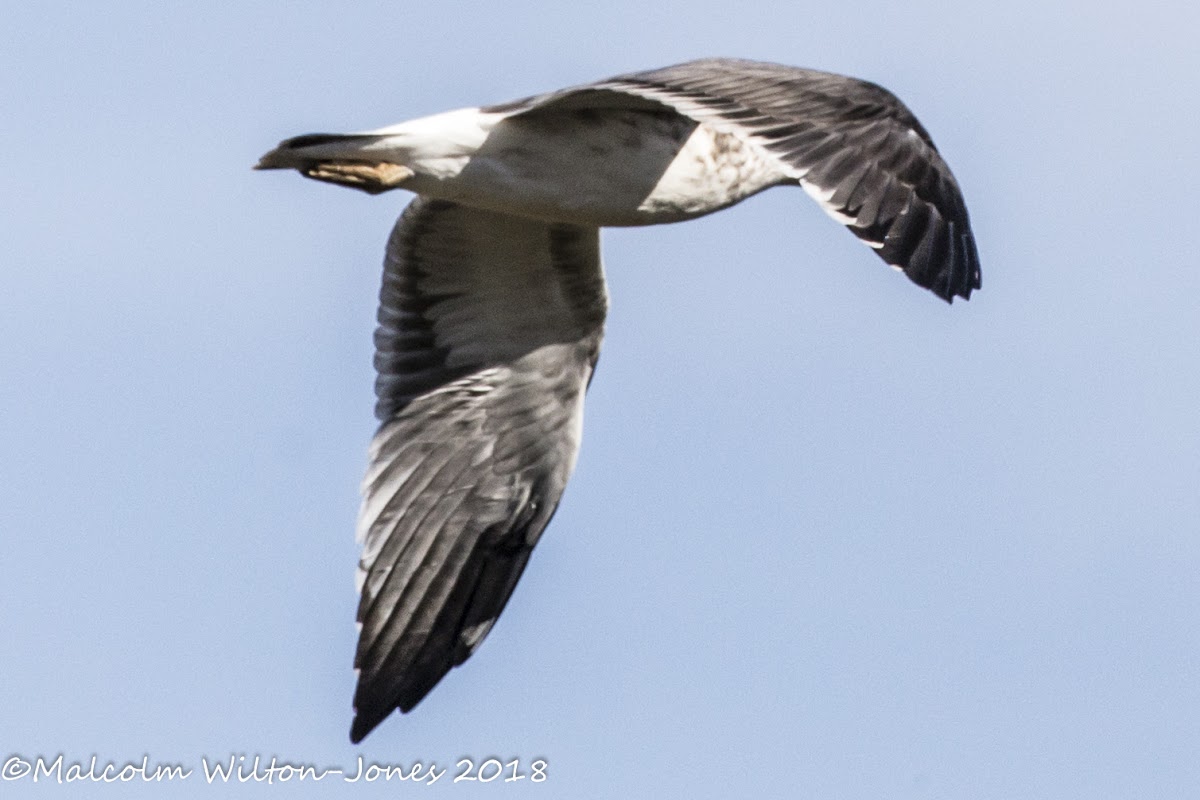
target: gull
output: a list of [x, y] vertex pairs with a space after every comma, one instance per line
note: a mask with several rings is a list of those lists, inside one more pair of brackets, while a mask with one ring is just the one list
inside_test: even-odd
[[387, 244], [375, 342], [377, 432], [370, 445], [359, 518], [357, 682], [350, 739], [356, 744], [397, 708], [408, 713], [453, 668], [469, 658], [495, 624], [564, 491], [580, 446], [584, 397], [599, 355], [607, 307], [598, 229], [679, 222], [721, 210], [772, 186], [798, 186], [887, 263], [948, 302], [981, 287], [979, 259], [959, 185], [922, 124], [893, 94], [876, 84], [832, 73], [722, 57], [619, 76], [498, 105], [455, 110], [361, 133], [303, 135], [285, 140], [261, 159], [257, 169], [294, 169], [309, 178], [375, 193], [401, 188], [417, 194], [400, 215]]

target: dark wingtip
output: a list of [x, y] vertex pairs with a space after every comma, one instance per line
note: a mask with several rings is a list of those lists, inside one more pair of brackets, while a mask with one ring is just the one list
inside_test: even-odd
[[965, 251], [965, 271], [957, 286], [949, 286], [946, 298], [947, 302], [952, 303], [955, 295], [966, 301], [970, 300], [972, 292], [981, 288], [981, 269], [977, 249], [972, 235], [968, 231], [964, 237]]
[[384, 718], [370, 719], [356, 714], [352, 723], [349, 736], [351, 743], [356, 744], [360, 743]]
[[356, 695], [354, 709], [355, 714], [350, 731], [350, 741], [355, 744], [360, 742], [385, 720], [398, 708], [404, 714], [413, 707], [415, 703], [384, 704], [374, 700], [370, 700]]
[[900, 214], [893, 223], [878, 254], [888, 263], [902, 270], [914, 283], [929, 290], [950, 305], [956, 296], [968, 301], [973, 291], [981, 288], [981, 268], [978, 252], [968, 223], [947, 222], [936, 208], [924, 207], [921, 214]]

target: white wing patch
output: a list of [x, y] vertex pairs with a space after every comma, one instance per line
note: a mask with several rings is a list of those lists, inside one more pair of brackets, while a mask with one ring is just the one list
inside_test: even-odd
[[[800, 186], [831, 218], [844, 225], [854, 225], [857, 221], [857, 217], [848, 215], [830, 201], [838, 187], [823, 189], [808, 181], [801, 179]], [[877, 246], [882, 247], [883, 242], [879, 242]], [[874, 247], [874, 243], [868, 243]]]
[[781, 163], [754, 142], [736, 133], [719, 130], [703, 122], [692, 133], [638, 210], [647, 213], [685, 219], [731, 205], [779, 182], [784, 176]]

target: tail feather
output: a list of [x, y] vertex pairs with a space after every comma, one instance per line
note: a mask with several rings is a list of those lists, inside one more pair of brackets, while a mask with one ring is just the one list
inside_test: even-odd
[[337, 134], [315, 133], [289, 138], [261, 157], [254, 170], [295, 169], [310, 178], [366, 191], [373, 194], [396, 188], [414, 174], [409, 167], [381, 159], [378, 151], [372, 152], [371, 147], [387, 137], [373, 134]]
[[262, 170], [275, 169], [300, 169], [318, 162], [344, 160], [374, 161], [378, 159], [364, 152], [366, 147], [384, 137], [368, 134], [344, 134], [312, 133], [289, 138], [261, 157], [254, 169]]

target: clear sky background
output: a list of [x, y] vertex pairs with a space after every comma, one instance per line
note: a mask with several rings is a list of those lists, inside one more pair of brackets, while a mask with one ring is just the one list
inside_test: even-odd
[[[403, 786], [323, 783], [292, 787], [299, 796], [963, 798], [1186, 797], [1200, 785], [1200, 259], [1196, 258], [1200, 12], [1194, 3], [662, 2], [607, 3], [10, 3], [0, 33], [0, 455], [0, 752], [186, 765], [198, 773], [178, 786], [111, 788], [0, 783], [4, 797], [210, 797], [199, 762], [240, 753], [353, 770], [356, 756], [392, 764], [547, 758], [548, 784]], [[303, 132], [358, 130], [707, 55], [736, 55], [844, 72], [888, 85], [921, 117], [964, 187], [983, 261], [983, 291], [951, 308], [894, 273], [797, 190], [774, 190], [700, 222], [604, 234], [612, 306], [604, 355], [588, 399], [584, 444], [574, 480], [496, 630], [410, 716], [390, 718], [360, 747], [350, 746], [357, 489], [373, 428], [371, 342], [383, 244], [408, 194], [369, 196], [249, 167], [280, 139]], [[278, 786], [243, 786], [236, 797], [280, 797]]]

